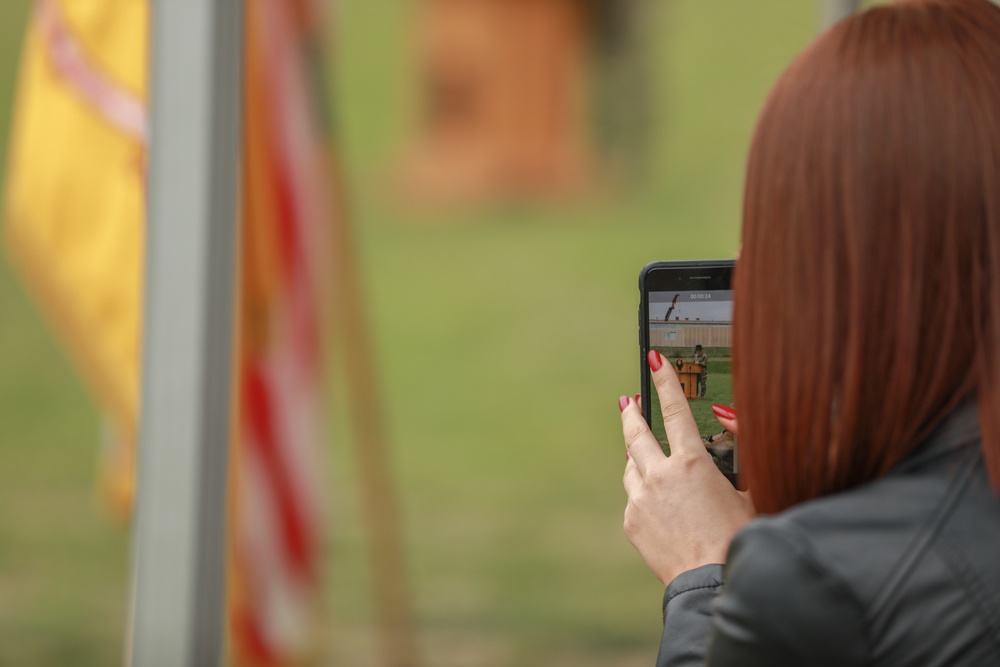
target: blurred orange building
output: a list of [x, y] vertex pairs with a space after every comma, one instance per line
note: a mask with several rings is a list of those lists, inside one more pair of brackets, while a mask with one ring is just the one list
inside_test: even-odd
[[399, 166], [405, 198], [436, 202], [454, 202], [562, 196], [594, 185], [598, 162], [592, 140], [591, 121], [594, 84], [591, 78], [596, 0], [420, 0], [416, 8], [415, 60], [418, 102], [415, 134], [406, 149]]

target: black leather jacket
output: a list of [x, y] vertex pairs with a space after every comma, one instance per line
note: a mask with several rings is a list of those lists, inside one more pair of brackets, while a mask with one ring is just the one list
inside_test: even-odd
[[976, 406], [967, 404], [955, 411], [933, 435], [884, 478], [849, 491], [808, 502], [771, 517], [755, 519], [734, 538], [725, 565], [708, 565], [682, 574], [668, 586], [664, 598], [664, 630], [657, 665], [768, 666], [810, 665], [947, 666], [1000, 665], [1000, 499], [989, 485], [981, 457]]

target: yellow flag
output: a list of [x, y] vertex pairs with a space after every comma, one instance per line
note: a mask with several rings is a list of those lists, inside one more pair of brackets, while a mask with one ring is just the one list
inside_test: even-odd
[[[133, 0], [38, 0], [28, 29], [15, 104], [6, 186], [5, 239], [9, 254], [103, 408], [108, 411], [115, 431], [124, 442], [134, 441], [138, 398], [139, 324], [144, 212], [144, 181], [147, 3]], [[116, 504], [125, 511], [131, 494], [131, 459], [118, 453], [121, 474], [111, 473]]]

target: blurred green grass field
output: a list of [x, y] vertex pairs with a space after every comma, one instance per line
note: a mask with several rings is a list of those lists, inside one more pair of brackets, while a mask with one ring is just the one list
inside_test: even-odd
[[[407, 129], [403, 110], [409, 107], [406, 34], [411, 4], [402, 0], [339, 3], [334, 110], [361, 255], [403, 514], [421, 647], [427, 666], [649, 665], [655, 656], [660, 626], [660, 587], [621, 533], [623, 452], [615, 400], [638, 391], [636, 320], [638, 270], [649, 260], [730, 257], [736, 251], [743, 162], [753, 120], [774, 77], [817, 30], [817, 4], [784, 0], [677, 0], [661, 3], [653, 29], [656, 110], [651, 165], [641, 184], [564, 206], [513, 206], [486, 211], [413, 214], [387, 196], [386, 176]], [[128, 534], [96, 502], [93, 485], [99, 427], [96, 412], [52, 338], [0, 258], [0, 665], [108, 665], [121, 661], [127, 604]], [[347, 439], [341, 396], [351, 388], [336, 382], [330, 410], [336, 421], [329, 456], [331, 502], [328, 551], [329, 665], [377, 665], [370, 580], [358, 502], [357, 455]], [[14, 72], [26, 6], [25, 0], [5, 0], [0, 9], [0, 136], [5, 142]]]

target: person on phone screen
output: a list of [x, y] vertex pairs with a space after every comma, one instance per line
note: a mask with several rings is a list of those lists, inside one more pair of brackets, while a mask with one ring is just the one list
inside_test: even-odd
[[701, 344], [696, 344], [694, 351], [693, 363], [700, 365], [700, 372], [698, 378], [698, 395], [701, 399], [705, 397], [707, 388], [708, 366], [708, 357], [704, 352]]
[[724, 428], [737, 435], [739, 462], [750, 494], [735, 489], [713, 464], [672, 367], [654, 350], [647, 356], [671, 453], [666, 457], [632, 397], [618, 400], [627, 450], [625, 534], [666, 589], [663, 600], [664, 623], [658, 666], [1000, 666], [1000, 6], [987, 0], [904, 0], [875, 6], [835, 24], [795, 59], [776, 83], [760, 114], [747, 160], [740, 251], [734, 284], [733, 389], [740, 416], [725, 406], [712, 407]]

